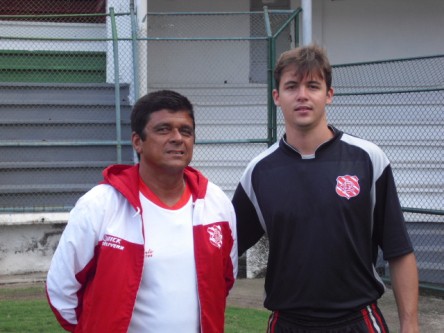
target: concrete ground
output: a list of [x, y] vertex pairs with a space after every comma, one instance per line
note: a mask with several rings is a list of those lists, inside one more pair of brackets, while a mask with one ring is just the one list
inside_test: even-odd
[[[421, 333], [444, 333], [444, 298], [428, 295], [421, 294], [419, 300], [419, 315], [420, 329]], [[238, 279], [233, 289], [230, 293], [228, 300], [228, 306], [245, 307], [259, 309], [263, 309], [263, 299], [264, 293], [263, 289], [264, 283], [264, 279]], [[378, 303], [385, 317], [391, 333], [395, 333], [399, 332], [399, 323], [396, 305], [392, 291], [389, 288]]]

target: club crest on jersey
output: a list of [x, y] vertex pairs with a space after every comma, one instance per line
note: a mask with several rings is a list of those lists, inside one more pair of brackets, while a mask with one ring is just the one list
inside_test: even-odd
[[343, 176], [337, 176], [336, 192], [339, 196], [344, 197], [348, 199], [355, 197], [359, 194], [360, 190], [359, 180], [357, 176], [354, 176], [347, 175]]
[[209, 234], [210, 235], [209, 240], [212, 245], [218, 248], [221, 248], [223, 242], [223, 238], [220, 226], [212, 226], [207, 229], [207, 231]]

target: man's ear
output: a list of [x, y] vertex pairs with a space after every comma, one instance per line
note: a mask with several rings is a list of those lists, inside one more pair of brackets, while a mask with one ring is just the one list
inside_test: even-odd
[[279, 101], [279, 91], [277, 89], [273, 89], [272, 94], [273, 99], [276, 106], [280, 106]]
[[132, 144], [133, 148], [139, 156], [142, 151], [142, 142], [143, 142], [139, 135], [135, 132], [132, 132]]
[[326, 104], [331, 104], [333, 100], [334, 90], [335, 89], [331, 88], [327, 91], [327, 97]]

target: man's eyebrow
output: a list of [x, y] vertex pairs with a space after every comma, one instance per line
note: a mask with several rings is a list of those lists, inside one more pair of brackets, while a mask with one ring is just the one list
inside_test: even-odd
[[152, 127], [155, 128], [166, 126], [171, 126], [171, 124], [167, 122], [161, 122], [156, 124]]
[[299, 81], [295, 80], [288, 80], [290, 81], [286, 81], [284, 82], [284, 86], [286, 85], [290, 85], [299, 84]]
[[[153, 128], [165, 127], [172, 127], [173, 125], [172, 123], [168, 122], [161, 122], [154, 125]], [[182, 124], [184, 125], [180, 125], [179, 128], [188, 128], [193, 129], [193, 126], [190, 124]]]

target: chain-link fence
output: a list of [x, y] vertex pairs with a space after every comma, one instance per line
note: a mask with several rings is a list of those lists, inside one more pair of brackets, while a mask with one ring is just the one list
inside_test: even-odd
[[270, 79], [270, 51], [281, 52], [295, 45], [297, 26], [295, 20], [299, 11], [270, 11], [265, 12], [209, 13], [148, 13], [146, 17], [146, 25], [139, 35], [138, 50], [147, 62], [139, 63], [140, 85], [141, 93], [166, 87], [179, 91], [189, 97], [195, 106], [197, 128], [195, 153], [192, 164], [199, 169], [231, 196], [248, 161], [269, 145], [273, 141], [268, 111]]
[[[44, 2], [32, 1], [27, 5], [11, 3], [3, 9], [0, 19], [1, 54], [0, 67], [0, 87], [2, 94], [2, 128], [0, 142], [2, 187], [0, 208], [2, 212], [68, 211], [80, 195], [100, 181], [102, 169], [111, 163], [132, 163], [134, 158], [130, 143], [129, 113], [132, 105], [137, 98], [150, 91], [165, 88], [176, 90], [187, 95], [196, 107], [197, 141], [193, 163], [231, 196], [246, 162], [270, 143], [267, 102], [270, 61], [269, 53], [272, 46], [282, 51], [294, 45], [296, 11], [282, 11], [230, 13], [148, 13], [141, 24], [136, 23], [136, 16], [129, 7], [127, 12], [114, 12], [112, 7], [105, 14], [103, 4], [84, 7], [84, 1], [78, 1], [78, 15], [71, 14], [75, 9], [71, 6], [64, 8], [61, 0]], [[259, 144], [253, 148], [249, 145], [251, 141]], [[277, 32], [286, 38], [273, 37]]]
[[[192, 163], [231, 196], [247, 163], [283, 134], [282, 115], [274, 108], [271, 97], [271, 74], [277, 54], [298, 44], [298, 11], [273, 11], [233, 13], [148, 13], [139, 24], [131, 9], [117, 12], [105, 9], [104, 2], [96, 1], [96, 7], [78, 7], [61, 11], [62, 0], [49, 0], [32, 7], [11, 2], [0, 11], [0, 88], [2, 99], [0, 106], [0, 213], [68, 211], [80, 196], [101, 180], [101, 170], [111, 163], [134, 163], [130, 140], [129, 116], [132, 105], [137, 98], [150, 91], [165, 88], [176, 90], [188, 96], [195, 106], [197, 143]], [[340, 66], [334, 66], [335, 99], [328, 111], [329, 121], [340, 129], [375, 142], [384, 149], [392, 163], [402, 204], [419, 260], [422, 282], [443, 283], [444, 223], [442, 215], [443, 199], [443, 76], [444, 56], [432, 57]], [[39, 1], [22, 2], [35, 5]]]
[[[443, 213], [444, 195], [444, 126], [444, 56], [432, 56], [427, 57], [335, 66], [333, 73], [336, 92], [333, 104], [329, 109], [329, 120], [343, 130], [374, 142], [382, 148], [390, 159], [394, 174], [409, 233], [415, 248], [420, 274], [420, 281], [444, 285], [444, 217]], [[388, 276], [389, 272], [381, 261], [383, 273]]]

